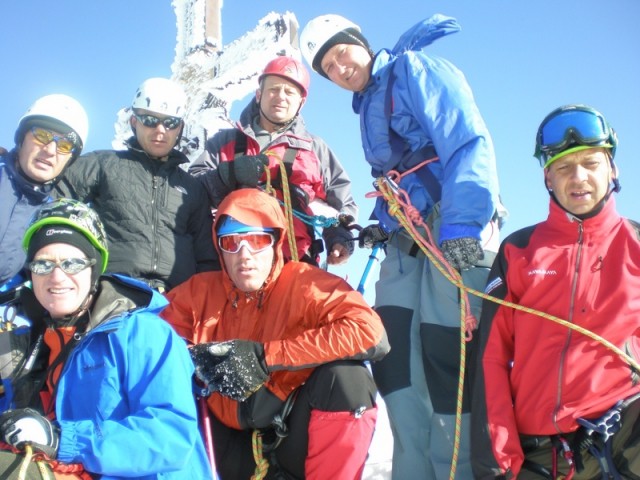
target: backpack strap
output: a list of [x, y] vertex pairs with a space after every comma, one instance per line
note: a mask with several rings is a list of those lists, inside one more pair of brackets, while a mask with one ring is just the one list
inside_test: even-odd
[[[297, 156], [298, 150], [291, 147], [287, 147], [282, 160], [284, 164], [290, 191], [293, 192], [292, 199], [293, 209], [301, 213], [305, 213], [309, 202], [308, 196], [303, 189], [291, 182], [293, 170], [293, 164]], [[324, 250], [321, 239], [316, 239], [313, 225], [306, 225], [311, 241], [309, 256], [313, 261], [308, 263], [317, 264], [315, 257]], [[246, 134], [240, 130], [236, 128], [235, 135], [234, 158], [245, 155], [248, 143]], [[276, 189], [282, 191], [282, 180], [279, 169], [278, 173], [272, 181], [272, 186]], [[229, 166], [233, 174], [234, 165], [232, 161]]]

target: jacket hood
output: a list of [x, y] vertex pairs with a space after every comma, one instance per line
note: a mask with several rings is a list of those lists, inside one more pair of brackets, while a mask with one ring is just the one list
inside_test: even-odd
[[248, 225], [275, 229], [278, 233], [274, 249], [274, 264], [271, 272], [264, 285], [268, 285], [278, 276], [284, 264], [282, 249], [287, 233], [285, 217], [277, 199], [260, 190], [251, 188], [244, 188], [231, 192], [220, 204], [216, 213], [216, 217], [213, 227], [213, 241], [220, 257], [226, 283], [232, 284], [224, 264], [223, 257], [218, 245], [217, 228], [218, 223], [224, 215], [228, 215], [239, 221]]
[[456, 19], [439, 14], [436, 14], [418, 23], [412, 27], [402, 35], [390, 53], [397, 55], [407, 51], [417, 51], [422, 49], [442, 37], [460, 31], [461, 28]]
[[[402, 35], [391, 50], [384, 48], [379, 51], [375, 56], [373, 62], [371, 79], [364, 92], [372, 85], [376, 83], [376, 77], [386, 68], [392, 68], [394, 60], [400, 55], [408, 51], [419, 51], [431, 44], [435, 41], [443, 37], [460, 31], [461, 27], [456, 19], [440, 14], [436, 14], [419, 22], [413, 26]], [[355, 113], [359, 113], [362, 100], [362, 92], [354, 92], [352, 99], [352, 107]]]

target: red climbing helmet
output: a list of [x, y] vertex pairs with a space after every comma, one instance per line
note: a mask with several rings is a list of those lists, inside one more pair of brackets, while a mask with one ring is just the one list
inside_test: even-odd
[[303, 98], [306, 98], [310, 82], [310, 76], [308, 71], [301, 62], [292, 57], [284, 56], [279, 56], [267, 64], [257, 81], [261, 82], [264, 77], [268, 75], [274, 75], [282, 77], [296, 84], [301, 89]]

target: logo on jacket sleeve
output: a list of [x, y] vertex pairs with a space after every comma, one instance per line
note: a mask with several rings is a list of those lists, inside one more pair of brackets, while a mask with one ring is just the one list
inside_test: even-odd
[[485, 288], [484, 293], [489, 294], [497, 288], [503, 285], [503, 281], [501, 277], [496, 277], [496, 278], [492, 280], [487, 284]]

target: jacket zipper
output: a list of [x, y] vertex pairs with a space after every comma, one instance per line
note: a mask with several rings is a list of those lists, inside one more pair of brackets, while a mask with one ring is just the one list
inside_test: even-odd
[[152, 263], [152, 271], [156, 273], [158, 265], [157, 265], [159, 253], [158, 254], [158, 249], [157, 220], [157, 211], [158, 181], [158, 177], [154, 175], [153, 179], [151, 209], [152, 207], [152, 231], [153, 245], [152, 252], [153, 250]]
[[[577, 252], [570, 297], [570, 303], [567, 321], [573, 324], [573, 316], [575, 304], [576, 292], [579, 279], [580, 266], [582, 254], [583, 242], [583, 223], [579, 222], [578, 227]], [[572, 330], [568, 329], [567, 337], [563, 348], [561, 352], [559, 370], [557, 389], [556, 406], [553, 413], [553, 422], [558, 433], [566, 433], [559, 430], [557, 423], [557, 415], [561, 406], [562, 388], [563, 383], [565, 363], [569, 347], [572, 337]]]

